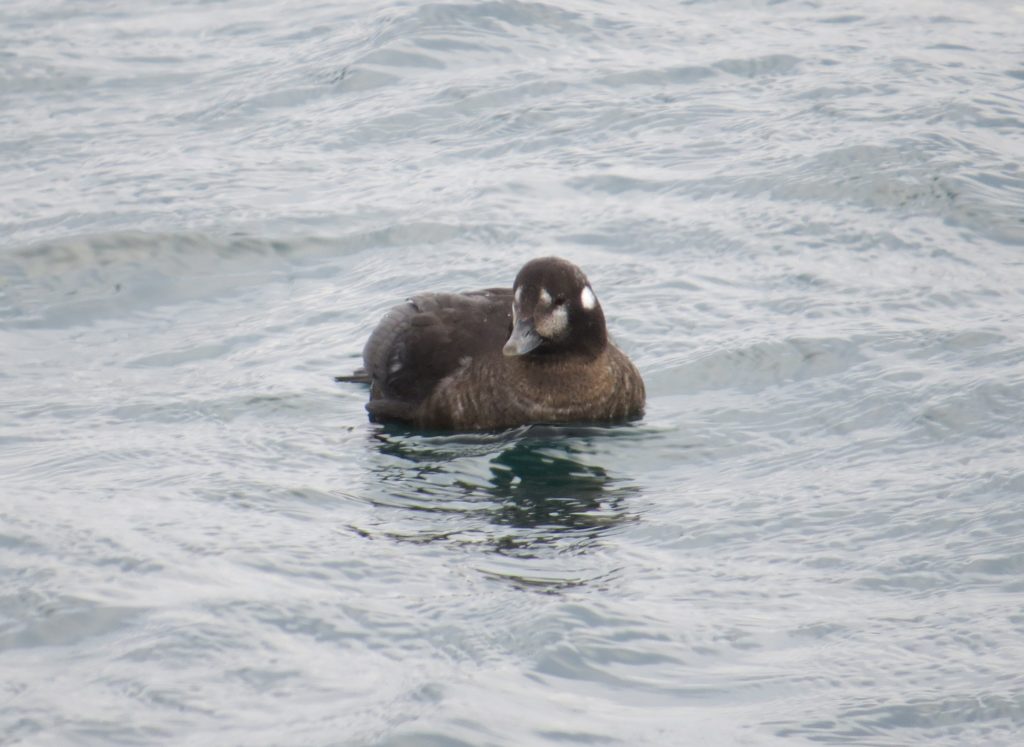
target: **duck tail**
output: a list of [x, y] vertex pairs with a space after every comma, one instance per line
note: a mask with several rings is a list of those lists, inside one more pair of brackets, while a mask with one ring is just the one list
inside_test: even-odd
[[370, 384], [371, 380], [367, 370], [360, 368], [349, 375], [339, 375], [334, 377], [335, 382], [347, 383]]

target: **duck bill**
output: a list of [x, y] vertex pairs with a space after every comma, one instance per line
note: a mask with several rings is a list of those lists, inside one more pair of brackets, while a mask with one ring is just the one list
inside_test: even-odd
[[532, 322], [528, 320], [518, 320], [515, 324], [511, 334], [503, 349], [503, 354], [510, 357], [519, 356], [526, 354], [538, 347], [541, 343], [542, 339], [535, 329]]

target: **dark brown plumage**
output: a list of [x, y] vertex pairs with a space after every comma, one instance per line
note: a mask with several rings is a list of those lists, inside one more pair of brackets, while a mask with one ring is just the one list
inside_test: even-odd
[[534, 259], [520, 270], [512, 289], [495, 288], [467, 293], [424, 293], [388, 311], [369, 338], [363, 352], [364, 370], [338, 380], [370, 383], [370, 400], [366, 407], [372, 421], [406, 423], [419, 428], [449, 430], [488, 430], [533, 423], [606, 422], [635, 418], [643, 413], [645, 394], [643, 380], [627, 356], [608, 340], [603, 312], [584, 274], [574, 265], [556, 257]]

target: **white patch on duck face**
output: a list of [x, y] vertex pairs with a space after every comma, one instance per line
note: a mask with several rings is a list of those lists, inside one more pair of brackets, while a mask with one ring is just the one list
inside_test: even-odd
[[538, 333], [543, 337], [548, 339], [555, 340], [562, 338], [567, 334], [569, 325], [568, 320], [568, 309], [564, 306], [559, 306], [554, 308], [549, 312], [537, 316], [535, 323], [535, 327]]
[[568, 309], [564, 306], [560, 306], [555, 308], [551, 315], [554, 321], [554, 326], [556, 330], [556, 336], [559, 336], [567, 331], [568, 327]]
[[540, 301], [545, 305], [551, 305], [552, 299], [551, 295], [546, 289], [542, 288], [540, 294]]
[[517, 323], [519, 316], [519, 309], [520, 311], [523, 292], [522, 285], [514, 291], [514, 300], [512, 306], [512, 321], [513, 325]]
[[580, 297], [581, 304], [585, 310], [591, 310], [595, 308], [597, 300], [595, 295], [589, 286], [585, 286], [581, 292]]

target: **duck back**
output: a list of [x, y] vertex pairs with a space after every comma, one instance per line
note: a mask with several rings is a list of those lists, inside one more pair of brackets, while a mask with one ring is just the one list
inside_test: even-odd
[[417, 421], [417, 411], [443, 380], [469, 361], [488, 356], [500, 357], [500, 351], [511, 330], [511, 309], [512, 297], [510, 289], [495, 288], [467, 293], [425, 293], [414, 296], [389, 310], [370, 336], [363, 350], [364, 367], [371, 383], [371, 398], [367, 408], [372, 420], [399, 420], [413, 423]]

